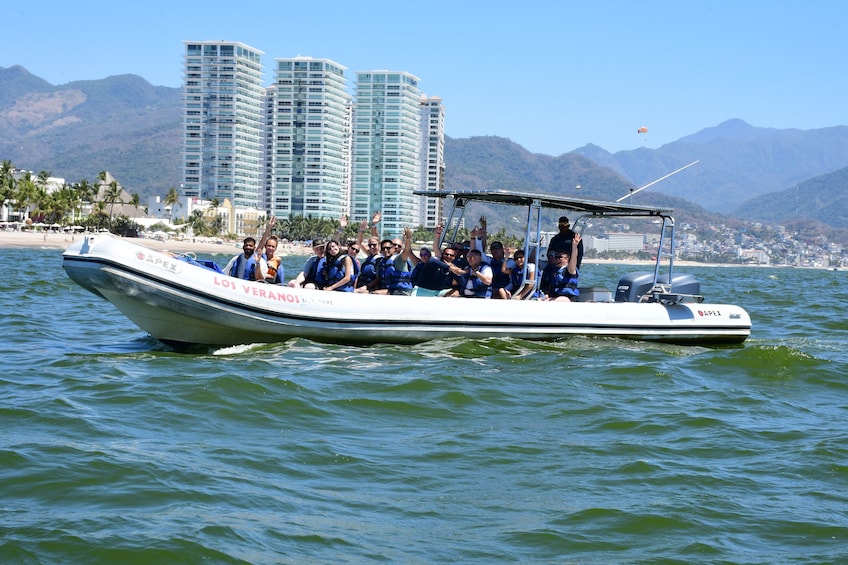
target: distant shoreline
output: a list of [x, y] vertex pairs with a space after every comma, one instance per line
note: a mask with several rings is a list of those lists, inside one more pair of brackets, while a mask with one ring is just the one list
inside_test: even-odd
[[[131, 238], [133, 242], [151, 249], [176, 253], [191, 253], [207, 255], [221, 254], [231, 256], [241, 253], [241, 243], [228, 242], [218, 243], [205, 240], [177, 239], [167, 239], [163, 240], [143, 238]], [[65, 249], [75, 241], [85, 236], [84, 234], [41, 232], [0, 231], [0, 248], [22, 248]], [[279, 254], [308, 255], [312, 252], [310, 247], [287, 244], [281, 244], [279, 248]]]
[[[133, 242], [152, 249], [174, 253], [192, 253], [202, 255], [235, 255], [241, 252], [241, 244], [232, 242], [215, 243], [210, 241], [169, 239], [165, 240], [138, 238], [132, 238]], [[44, 232], [0, 231], [0, 248], [18, 248], [65, 249], [85, 234]], [[683, 261], [677, 260], [674, 266], [719, 267], [791, 268], [808, 268], [785, 265], [758, 265], [754, 264], [744, 265], [732, 263], [705, 263], [693, 261]], [[654, 261], [630, 259], [591, 259], [585, 258], [584, 264], [620, 264], [654, 266]], [[291, 244], [281, 244], [277, 251], [279, 255], [307, 256], [312, 253], [311, 247]], [[834, 269], [818, 267], [828, 271]]]

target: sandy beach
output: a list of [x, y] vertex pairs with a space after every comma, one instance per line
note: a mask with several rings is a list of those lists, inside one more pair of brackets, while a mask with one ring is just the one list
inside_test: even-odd
[[[241, 242], [236, 243], [232, 242], [215, 243], [211, 241], [170, 239], [164, 240], [137, 238], [132, 238], [132, 242], [157, 250], [175, 253], [185, 253], [192, 252], [198, 255], [209, 255], [214, 254], [235, 255], [241, 252]], [[24, 248], [65, 249], [75, 241], [83, 237], [83, 234], [44, 232], [14, 231], [0, 231], [0, 248]], [[311, 253], [311, 248], [284, 244], [279, 247], [278, 254], [289, 255], [307, 255]]]

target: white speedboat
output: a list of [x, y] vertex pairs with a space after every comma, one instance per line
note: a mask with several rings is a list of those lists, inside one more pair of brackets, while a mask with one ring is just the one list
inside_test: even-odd
[[[614, 291], [598, 288], [582, 289], [580, 301], [571, 303], [530, 300], [481, 300], [439, 297], [374, 295], [293, 288], [236, 279], [108, 233], [86, 236], [63, 252], [63, 266], [69, 276], [81, 286], [114, 304], [127, 318], [159, 340], [179, 349], [192, 345], [229, 345], [280, 341], [298, 337], [324, 342], [364, 344], [377, 343], [413, 343], [447, 337], [549, 340], [575, 336], [603, 336], [674, 343], [710, 345], [739, 344], [750, 336], [751, 322], [748, 313], [737, 305], [704, 303], [697, 282], [689, 275], [678, 275], [658, 273], [662, 254], [658, 253], [655, 273], [631, 273], [620, 279]], [[523, 193], [493, 191], [426, 193], [453, 200], [453, 212], [461, 214], [470, 201], [527, 206], [528, 215], [526, 243], [527, 256], [540, 256], [541, 209], [548, 208], [576, 211], [581, 217], [622, 216], [660, 217], [663, 221], [663, 233], [674, 225], [668, 210]]]

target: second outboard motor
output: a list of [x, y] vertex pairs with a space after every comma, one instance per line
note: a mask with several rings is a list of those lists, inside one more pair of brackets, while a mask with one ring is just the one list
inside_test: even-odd
[[[633, 272], [625, 275], [620, 279], [616, 289], [615, 302], [638, 302], [652, 290], [653, 278], [653, 272]], [[700, 284], [693, 275], [682, 273], [673, 276], [670, 292], [677, 295], [689, 295], [696, 296], [700, 295]], [[659, 275], [657, 283], [667, 287], [668, 275]]]

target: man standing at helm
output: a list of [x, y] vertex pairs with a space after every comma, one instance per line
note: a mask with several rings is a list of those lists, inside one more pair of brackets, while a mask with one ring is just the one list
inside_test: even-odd
[[[570, 229], [570, 224], [569, 219], [565, 216], [560, 216], [558, 223], [559, 233], [552, 237], [548, 249], [548, 253], [554, 252], [565, 253], [572, 253], [572, 241], [575, 235], [574, 231]], [[580, 239], [577, 250], [578, 251], [577, 260], [577, 269], [579, 270], [582, 263], [583, 253], [583, 243]]]

